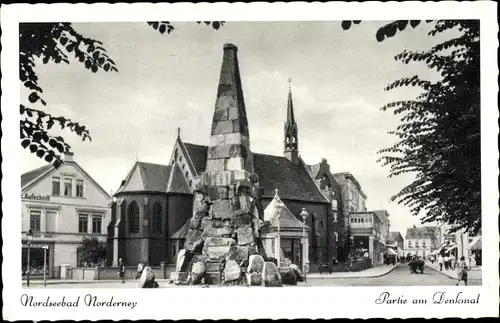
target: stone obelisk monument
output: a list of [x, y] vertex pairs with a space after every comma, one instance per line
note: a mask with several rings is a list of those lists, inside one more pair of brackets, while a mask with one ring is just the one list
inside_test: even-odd
[[210, 143], [207, 154], [206, 170], [201, 176], [196, 190], [190, 227], [186, 237], [184, 253], [179, 256], [177, 267], [178, 272], [190, 272], [192, 281], [203, 275], [207, 284], [219, 284], [225, 282], [237, 281], [240, 276], [240, 266], [248, 260], [249, 256], [257, 252], [257, 241], [259, 233], [259, 218], [256, 207], [254, 193], [258, 184], [258, 176], [254, 174], [253, 159], [250, 149], [248, 124], [238, 64], [237, 47], [231, 44], [224, 44], [223, 58], [211, 130]]

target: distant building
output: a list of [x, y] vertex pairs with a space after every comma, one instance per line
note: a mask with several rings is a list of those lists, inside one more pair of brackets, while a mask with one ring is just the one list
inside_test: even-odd
[[381, 240], [384, 245], [389, 238], [390, 226], [389, 214], [387, 210], [374, 210], [371, 212], [375, 213], [381, 222], [382, 223], [381, 228]]
[[407, 229], [404, 241], [405, 245], [405, 254], [407, 254], [426, 257], [430, 255], [432, 252], [440, 247], [440, 232], [439, 227], [428, 226], [418, 227], [414, 226]]
[[[348, 239], [348, 228], [352, 222], [350, 219], [350, 212], [361, 212], [366, 211], [366, 202], [367, 196], [363, 191], [360, 184], [356, 179], [353, 174], [346, 172], [336, 173], [332, 174], [332, 177], [339, 186], [340, 196], [338, 204], [338, 217], [339, 223], [336, 225], [339, 229], [339, 241], [344, 242]], [[347, 247], [341, 247], [339, 250], [340, 258], [344, 260], [350, 251]]]
[[397, 252], [400, 257], [404, 256], [404, 250], [405, 246], [404, 245], [404, 241], [403, 237], [399, 231], [392, 231], [390, 232], [389, 233], [389, 238], [387, 242], [388, 247], [389, 246], [396, 246]]
[[364, 250], [371, 260], [371, 265], [376, 266], [383, 263], [383, 258], [385, 243], [383, 242], [382, 233], [384, 229], [383, 224], [379, 217], [374, 212], [368, 211], [352, 211], [349, 216], [349, 225], [351, 230], [353, 246], [358, 250]]
[[331, 239], [329, 243], [333, 246], [333, 250], [332, 257], [338, 260], [339, 259], [342, 246], [341, 245], [344, 236], [343, 215], [341, 211], [343, 203], [341, 196], [341, 187], [337, 182], [330, 171], [330, 166], [325, 158], [320, 163], [306, 166], [307, 169], [320, 191], [329, 202], [331, 205], [332, 216], [331, 217], [331, 225], [329, 225], [331, 232]]
[[[50, 278], [56, 276], [60, 265], [80, 266], [84, 265], [79, 247], [84, 236], [95, 237], [104, 242], [106, 241], [106, 228], [110, 220], [110, 209], [111, 197], [73, 158], [73, 153], [67, 153], [63, 164], [57, 169], [51, 164], [32, 170], [21, 175], [22, 233], [22, 239], [26, 241], [29, 237], [25, 234], [30, 230], [34, 233], [31, 238], [30, 265], [31, 269], [43, 272], [43, 251], [42, 246], [48, 246], [47, 255], [47, 263]], [[22, 263], [23, 270], [27, 268], [27, 247], [23, 244]]]

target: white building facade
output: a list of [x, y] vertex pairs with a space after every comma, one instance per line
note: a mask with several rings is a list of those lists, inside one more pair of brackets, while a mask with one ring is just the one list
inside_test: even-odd
[[[42, 246], [47, 246], [47, 265], [49, 277], [57, 277], [59, 265], [81, 266], [79, 246], [84, 236], [95, 237], [104, 242], [106, 241], [106, 232], [110, 219], [110, 208], [111, 198], [109, 194], [98, 185], [82, 167], [73, 161], [73, 154], [66, 154], [64, 163], [57, 169], [50, 164], [22, 174], [21, 179], [22, 228], [23, 250], [22, 265], [24, 273], [27, 267], [27, 241], [30, 240], [30, 264], [31, 272], [35, 274], [39, 271], [42, 271], [44, 258]], [[33, 232], [31, 236], [27, 235], [29, 230]]]

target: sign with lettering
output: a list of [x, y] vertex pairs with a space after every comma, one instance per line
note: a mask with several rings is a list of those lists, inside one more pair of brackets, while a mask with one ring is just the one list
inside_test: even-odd
[[[30, 248], [37, 249], [49, 249], [49, 246], [48, 245], [38, 244], [32, 244], [31, 243]], [[23, 244], [22, 248], [28, 248], [28, 245], [27, 244]]]
[[37, 194], [37, 195], [32, 193], [31, 195], [30, 195], [26, 193], [22, 198], [27, 199], [33, 200], [50, 201], [50, 195], [43, 195]]

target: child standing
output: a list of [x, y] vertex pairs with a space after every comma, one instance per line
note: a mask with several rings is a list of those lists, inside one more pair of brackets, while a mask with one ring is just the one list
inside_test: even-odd
[[458, 286], [460, 282], [460, 281], [464, 281], [465, 286], [467, 286], [467, 282], [468, 278], [467, 269], [468, 269], [466, 263], [465, 258], [466, 257], [462, 256], [457, 266], [457, 271], [458, 281], [456, 285]]

